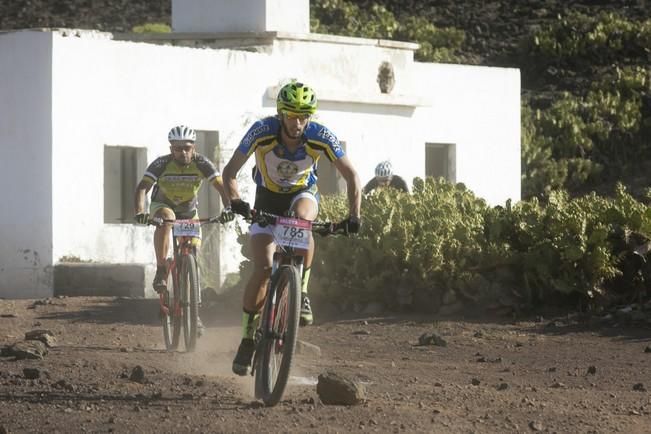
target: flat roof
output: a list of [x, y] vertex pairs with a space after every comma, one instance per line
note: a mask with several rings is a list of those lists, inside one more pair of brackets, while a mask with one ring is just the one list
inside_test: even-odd
[[241, 41], [255, 45], [264, 44], [270, 44], [275, 40], [289, 40], [309, 42], [323, 42], [335, 44], [374, 46], [393, 49], [415, 51], [421, 46], [417, 43], [378, 39], [361, 38], [335, 35], [311, 33], [304, 34], [274, 31], [266, 31], [264, 32], [234, 32], [202, 33], [114, 33], [115, 39], [145, 42], [182, 41], [212, 42], [221, 41], [227, 41], [234, 43]]

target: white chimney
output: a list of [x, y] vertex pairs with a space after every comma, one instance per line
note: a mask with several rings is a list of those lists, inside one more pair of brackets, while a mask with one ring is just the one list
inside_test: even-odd
[[174, 32], [185, 33], [244, 32], [264, 32], [273, 31], [304, 34], [309, 32], [310, 19], [309, 14], [309, 0], [172, 0], [172, 28]]

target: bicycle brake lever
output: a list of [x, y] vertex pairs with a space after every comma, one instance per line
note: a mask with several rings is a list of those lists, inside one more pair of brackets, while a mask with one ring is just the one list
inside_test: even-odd
[[272, 217], [268, 216], [261, 216], [260, 219], [260, 221], [258, 221], [259, 226], [261, 227], [265, 227], [269, 225], [274, 223], [274, 219]]

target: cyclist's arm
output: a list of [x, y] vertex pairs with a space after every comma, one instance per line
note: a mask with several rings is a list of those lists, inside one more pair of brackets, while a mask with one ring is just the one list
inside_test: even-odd
[[240, 198], [236, 178], [239, 171], [247, 160], [248, 156], [239, 150], [236, 150], [230, 160], [224, 168], [222, 176], [225, 189], [226, 196], [229, 202], [232, 200]]
[[409, 189], [407, 184], [405, 180], [401, 177], [397, 175], [394, 175], [392, 179], [392, 186], [397, 189], [401, 190], [401, 191], [409, 193]]
[[230, 204], [230, 200], [226, 191], [222, 176], [219, 176], [215, 177], [212, 183], [213, 187], [217, 190], [221, 198], [224, 207], [228, 207]]
[[345, 180], [347, 185], [347, 193], [349, 204], [350, 216], [353, 217], [360, 218], [361, 198], [361, 189], [360, 187], [361, 183], [358, 175], [347, 156], [343, 156], [333, 162], [333, 163]]
[[145, 201], [146, 196], [149, 191], [154, 184], [146, 179], [142, 179], [138, 185], [135, 192], [134, 197], [134, 205], [135, 215], [144, 213]]
[[374, 176], [365, 186], [362, 191], [365, 194], [367, 194], [376, 188], [377, 188], [377, 180]]

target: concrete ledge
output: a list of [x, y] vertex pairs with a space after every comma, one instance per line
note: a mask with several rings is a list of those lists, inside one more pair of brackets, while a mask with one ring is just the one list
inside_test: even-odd
[[[399, 106], [412, 108], [430, 106], [432, 105], [431, 101], [417, 95], [386, 94], [378, 93], [374, 94], [366, 93], [358, 93], [346, 91], [341, 91], [333, 89], [319, 89], [318, 94], [318, 101], [324, 101], [370, 105]], [[268, 86], [266, 93], [266, 97], [275, 101], [280, 88], [278, 85]]]
[[213, 42], [231, 40], [237, 40], [247, 42], [254, 41], [258, 44], [271, 44], [276, 40], [286, 40], [310, 42], [322, 42], [335, 44], [372, 46], [399, 50], [414, 51], [419, 50], [420, 44], [412, 42], [353, 37], [327, 34], [309, 33], [296, 33], [277, 31], [260, 31], [258, 32], [182, 32], [160, 33], [114, 33], [113, 37], [117, 40], [126, 40], [136, 42], [150, 42], [155, 43], [177, 41], [206, 41]]
[[117, 264], [95, 263], [61, 263], [54, 266], [54, 295], [79, 296], [105, 296], [154, 297], [155, 294], [149, 282], [154, 278], [155, 266], [147, 264]]

